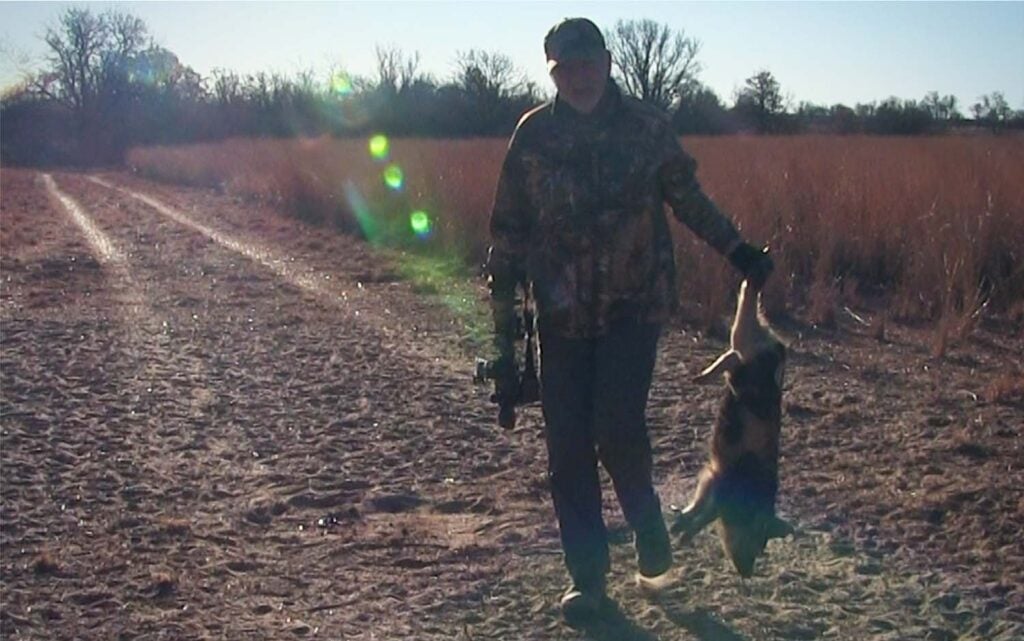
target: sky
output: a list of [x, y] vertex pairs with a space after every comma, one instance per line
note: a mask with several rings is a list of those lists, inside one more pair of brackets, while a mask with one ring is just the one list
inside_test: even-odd
[[608, 30], [619, 20], [650, 18], [701, 42], [699, 79], [730, 104], [744, 80], [761, 70], [771, 71], [794, 106], [802, 100], [822, 105], [867, 103], [893, 97], [919, 100], [929, 91], [955, 95], [965, 115], [981, 95], [1001, 90], [1013, 109], [1024, 109], [1024, 2], [653, 2], [631, 1], [575, 2], [389, 2], [0, 2], [0, 88], [16, 84], [24, 71], [45, 65], [47, 51], [41, 37], [68, 6], [88, 6], [99, 13], [112, 7], [143, 18], [155, 40], [205, 77], [216, 67], [244, 74], [262, 71], [292, 74], [309, 68], [326, 78], [330, 68], [342, 68], [354, 75], [373, 75], [376, 46], [393, 47], [420, 57], [419, 69], [443, 81], [452, 76], [457, 53], [475, 49], [505, 53], [539, 87], [550, 91], [542, 44], [546, 30], [563, 17], [586, 16]]

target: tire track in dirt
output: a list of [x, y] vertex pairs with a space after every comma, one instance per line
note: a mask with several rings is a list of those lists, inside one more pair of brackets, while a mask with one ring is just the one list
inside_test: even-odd
[[[205, 360], [195, 353], [174, 353], [168, 336], [154, 311], [153, 305], [148, 302], [137, 280], [132, 274], [127, 252], [123, 251], [95, 222], [86, 210], [74, 199], [61, 191], [50, 174], [43, 174], [43, 182], [50, 194], [59, 201], [68, 215], [82, 231], [89, 244], [95, 251], [101, 264], [107, 264], [113, 271], [114, 286], [127, 302], [127, 314], [122, 320], [122, 326], [135, 344], [134, 351], [140, 356], [134, 363], [139, 369], [139, 376], [148, 391], [152, 390], [151, 383], [167, 375], [162, 365], [177, 359], [181, 360], [182, 371], [190, 374], [189, 383], [208, 379]], [[212, 455], [218, 456], [237, 447], [237, 443], [229, 440], [215, 446]], [[155, 461], [164, 457], [153, 457]]]
[[251, 241], [242, 241], [193, 219], [184, 213], [147, 194], [111, 183], [97, 176], [90, 176], [89, 180], [99, 185], [116, 191], [144, 203], [161, 214], [201, 234], [216, 243], [263, 266], [290, 284], [312, 294], [340, 310], [348, 321], [366, 323], [376, 331], [381, 332], [390, 343], [406, 346], [397, 356], [414, 355], [424, 362], [447, 368], [449, 375], [464, 376], [467, 368], [450, 349], [431, 349], [437, 347], [419, 341], [414, 333], [403, 332], [396, 319], [380, 313], [381, 303], [361, 287], [350, 290], [330, 284], [329, 274], [317, 279], [312, 269], [295, 260], [290, 260], [275, 251]]
[[63, 206], [65, 211], [79, 227], [89, 243], [93, 247], [102, 263], [111, 263], [118, 271], [120, 276], [124, 276], [128, 281], [124, 254], [115, 247], [107, 236], [96, 226], [92, 220], [76, 201], [65, 194], [58, 188], [51, 174], [42, 174], [42, 180], [51, 195], [55, 197]]
[[[190, 511], [182, 508], [197, 497], [209, 501], [213, 514], [224, 514], [226, 500], [238, 496], [233, 487], [246, 485], [245, 478], [260, 473], [252, 456], [236, 454], [246, 447], [245, 434], [207, 430], [208, 420], [224, 408], [218, 406], [218, 377], [210, 372], [204, 355], [199, 351], [178, 349], [168, 323], [162, 321], [133, 272], [132, 258], [143, 255], [105, 233], [86, 207], [59, 188], [51, 174], [42, 176], [43, 185], [81, 232], [107, 272], [112, 298], [125, 302], [122, 309], [115, 309], [115, 326], [96, 328], [107, 337], [109, 350], [123, 358], [103, 373], [119, 390], [116, 398], [107, 397], [105, 419], [118, 425], [119, 434], [110, 439], [98, 431], [99, 440], [118, 443], [109, 451], [118, 452], [113, 461], [96, 460], [79, 479], [110, 492], [118, 492], [130, 506], [127, 514], [105, 516], [92, 509], [89, 521], [105, 523], [109, 531], [131, 555], [146, 549], [147, 544], [176, 541], [194, 532], [198, 539], [204, 527], [202, 514], [183, 517]], [[152, 589], [156, 595], [175, 588], [186, 574], [168, 573], [165, 566], [139, 564], [134, 572], [129, 564], [112, 563], [103, 583], [114, 585], [123, 582], [134, 585], [144, 595]], [[80, 605], [84, 616], [97, 612], [96, 603], [112, 603], [112, 596], [93, 600], [94, 587], [66, 592], [62, 599]], [[214, 534], [202, 544], [204, 558], [238, 554]], [[129, 603], [114, 599], [126, 611], [125, 628], [139, 627]], [[181, 488], [186, 477], [203, 478], [208, 490]], [[87, 504], [90, 499], [76, 493], [74, 503]], [[81, 456], [64, 454], [64, 460], [73, 460]], [[187, 554], [196, 559], [196, 549]], [[119, 338], [118, 327], [126, 340]]]
[[[155, 384], [137, 359], [141, 350], [149, 350], [156, 337], [142, 332], [146, 303], [129, 271], [125, 253], [95, 224], [85, 207], [59, 189], [50, 175], [36, 179], [16, 177], [4, 181], [20, 198], [8, 209], [10, 194], [5, 193], [5, 225], [21, 226], [34, 249], [23, 254], [22, 246], [8, 265], [26, 293], [48, 292], [45, 296], [28, 295], [23, 303], [4, 308], [3, 339], [3, 449], [4, 485], [3, 527], [5, 588], [0, 626], [5, 638], [53, 638], [48, 629], [56, 621], [70, 621], [74, 637], [90, 638], [89, 630], [113, 618], [128, 630], [130, 604], [115, 593], [117, 585], [151, 586], [147, 563], [110, 562], [113, 553], [134, 548], [144, 522], [160, 520], [165, 506], [153, 501], [152, 486], [168, 479], [166, 457], [153, 455], [152, 429], [144, 417], [146, 388]], [[80, 244], [69, 236], [81, 236], [96, 259], [81, 253]], [[28, 616], [23, 618], [13, 611], [21, 607]]]
[[[123, 302], [121, 324], [123, 328], [140, 347], [151, 342], [156, 343], [160, 334], [160, 327], [154, 323], [154, 319], [141, 288], [132, 275], [126, 253], [119, 248], [106, 233], [101, 230], [80, 203], [60, 189], [50, 173], [45, 173], [40, 176], [49, 196], [57, 201], [63, 211], [78, 228], [101, 266], [107, 267], [116, 298]], [[159, 360], [166, 360], [166, 353]]]
[[96, 224], [78, 202], [59, 189], [51, 174], [45, 173], [40, 175], [43, 184], [49, 196], [56, 201], [67, 216], [78, 228], [100, 264], [107, 267], [115, 289], [125, 302], [126, 314], [123, 325], [132, 334], [135, 339], [141, 342], [145, 339], [139, 334], [140, 325], [147, 323], [150, 317], [144, 310], [145, 305], [141, 291], [131, 276], [126, 256]]
[[[207, 507], [207, 514], [222, 505], [225, 522], [192, 525], [234, 548], [251, 550], [230, 574], [232, 585], [245, 584], [247, 597], [231, 628], [250, 622], [258, 628], [267, 622], [266, 605], [289, 593], [306, 606], [309, 621], [329, 622], [362, 602], [362, 610], [379, 611], [382, 621], [392, 618], [386, 594], [416, 594], [407, 614], [412, 622], [389, 625], [428, 627], [439, 617], [449, 619], [466, 600], [479, 599], [502, 562], [495, 548], [513, 523], [518, 529], [549, 518], [545, 504], [528, 496], [528, 511], [515, 510], [480, 481], [491, 475], [526, 469], [529, 454], [516, 453], [508, 443], [489, 443], [493, 417], [461, 372], [457, 381], [436, 360], [403, 353], [370, 322], [354, 322], [350, 315], [338, 316], [335, 304], [286, 280], [266, 265], [222, 244], [141, 202], [134, 208], [118, 193], [114, 199], [84, 188], [87, 182], [78, 178], [76, 191], [124, 246], [137, 245], [139, 279], [151, 284], [159, 313], [169, 315], [171, 328], [179, 325], [170, 307], [190, 296], [185, 313], [195, 309], [202, 321], [191, 339], [203, 345], [211, 370], [232, 366], [241, 347], [245, 381], [219, 391], [233, 399], [219, 419], [242, 427], [241, 448], [256, 459], [264, 474], [237, 481], [232, 493], [242, 504], [223, 506], [231, 497]], [[204, 271], [219, 282], [187, 289], [180, 285]], [[457, 572], [461, 577], [457, 588], [433, 581], [438, 572]], [[132, 236], [161, 241], [158, 252], [144, 252]], [[235, 306], [255, 324], [231, 324]], [[366, 624], [355, 623], [348, 635], [366, 634]], [[324, 601], [327, 594], [344, 594], [342, 599]], [[308, 561], [296, 560], [295, 553], [310, 556]], [[134, 230], [117, 222], [131, 220]]]
[[[125, 323], [82, 326], [82, 337], [98, 343], [96, 351], [112, 358], [94, 374], [94, 382], [70, 389], [71, 398], [62, 409], [70, 416], [85, 415], [70, 424], [87, 423], [76, 434], [88, 434], [87, 443], [80, 445], [62, 429], [69, 420], [32, 410], [31, 392], [18, 384], [18, 367], [5, 367], [5, 428], [12, 416], [24, 416], [29, 431], [47, 424], [59, 471], [48, 475], [49, 490], [60, 504], [61, 520], [78, 514], [77, 531], [87, 537], [95, 537], [97, 527], [111, 544], [95, 551], [81, 548], [73, 530], [69, 538], [49, 541], [39, 550], [44, 575], [60, 578], [55, 597], [38, 599], [39, 591], [14, 589], [7, 593], [15, 604], [25, 597], [27, 612], [41, 612], [45, 620], [62, 619], [92, 621], [96, 615], [109, 619], [118, 630], [155, 630], [145, 611], [166, 609], [170, 597], [196, 576], [214, 574], [213, 584], [229, 582], [232, 570], [250, 566], [236, 558], [239, 553], [231, 529], [217, 528], [224, 515], [238, 511], [228, 503], [241, 495], [248, 484], [237, 471], [255, 465], [243, 431], [218, 437], [215, 431], [202, 429], [217, 418], [216, 398], [219, 381], [205, 369], [203, 357], [193, 350], [179, 350], [172, 332], [128, 332], [127, 341], [119, 340], [118, 326], [136, 327], [136, 321], [162, 325], [135, 285], [127, 258], [146, 253], [125, 251], [96, 225], [86, 208], [58, 189], [51, 177], [44, 182], [89, 241], [118, 294], [129, 289], [133, 312]], [[5, 633], [31, 631], [31, 620], [12, 613], [5, 600], [2, 619]], [[30, 337], [40, 331], [30, 323], [24, 330], [16, 323], [4, 323], [4, 356], [14, 356], [9, 336]], [[64, 387], [63, 364], [43, 372], [48, 389]], [[5, 510], [5, 532], [39, 517]], [[30, 524], [18, 543], [33, 548], [49, 538], [50, 526], [41, 538]], [[192, 638], [198, 631], [183, 618], [177, 638]], [[44, 333], [43, 343], [66, 343], [68, 338], [58, 331]], [[5, 455], [17, 450], [20, 443], [5, 429]], [[100, 415], [81, 405], [90, 401], [105, 405]], [[162, 547], [170, 559], [155, 558], [149, 552]], [[118, 505], [121, 498], [129, 505], [109, 510], [99, 503]], [[38, 352], [15, 363], [40, 361]], [[174, 627], [163, 623], [155, 627], [163, 634]], [[101, 306], [103, 287], [91, 299]], [[134, 586], [127, 597], [116, 586]], [[182, 504], [196, 508], [196, 499], [202, 501], [200, 510], [182, 509]], [[30, 479], [16, 460], [19, 478]], [[16, 385], [9, 385], [6, 376], [13, 373]], [[127, 550], [127, 562], [118, 552], [119, 548]], [[223, 560], [210, 567], [211, 557]], [[27, 566], [30, 583], [33, 565]], [[227, 455], [242, 450], [241, 457]], [[91, 457], [93, 447], [101, 456]], [[5, 458], [5, 472], [12, 469]]]

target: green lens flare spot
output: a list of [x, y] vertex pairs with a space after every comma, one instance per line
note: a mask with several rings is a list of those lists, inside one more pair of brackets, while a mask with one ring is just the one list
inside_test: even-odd
[[423, 238], [427, 237], [431, 233], [432, 227], [432, 223], [428, 214], [421, 210], [416, 210], [410, 216], [410, 225], [412, 230], [418, 237]]
[[389, 154], [389, 140], [385, 135], [379, 134], [370, 138], [369, 145], [369, 150], [372, 157], [377, 160], [383, 160], [387, 158]]
[[354, 93], [354, 88], [350, 79], [347, 74], [341, 73], [336, 73], [331, 80], [331, 88], [334, 94], [340, 97], [346, 97]]
[[383, 173], [383, 180], [386, 185], [393, 190], [397, 190], [401, 189], [404, 183], [404, 175], [402, 170], [399, 166], [392, 164], [385, 169]]

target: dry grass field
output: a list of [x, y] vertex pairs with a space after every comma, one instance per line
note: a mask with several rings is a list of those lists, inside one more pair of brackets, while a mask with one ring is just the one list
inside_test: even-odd
[[[893, 320], [936, 322], [936, 353], [968, 332], [984, 307], [1017, 315], [1024, 313], [1024, 146], [1021, 137], [876, 138], [872, 137], [797, 136], [685, 139], [684, 146], [699, 160], [699, 179], [713, 199], [738, 222], [747, 237], [772, 244], [779, 267], [767, 293], [769, 311], [798, 310], [814, 324], [830, 326], [841, 309], [866, 305]], [[364, 140], [321, 140], [233, 140], [215, 144], [132, 150], [128, 165], [145, 177], [181, 184], [216, 187], [225, 193], [276, 205], [303, 218], [361, 231], [374, 242], [402, 247], [420, 246], [436, 256], [455, 257], [473, 267], [481, 262], [488, 243], [487, 220], [505, 140], [438, 141], [396, 140], [375, 149]], [[684, 316], [707, 326], [727, 312], [733, 281], [728, 267], [698, 240], [677, 225], [677, 256]], [[421, 210], [430, 214], [434, 232], [428, 240], [418, 240], [408, 227], [409, 214]], [[397, 167], [402, 184], [386, 184]]]

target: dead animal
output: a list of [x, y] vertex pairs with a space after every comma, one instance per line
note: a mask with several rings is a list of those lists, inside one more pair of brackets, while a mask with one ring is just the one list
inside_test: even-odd
[[687, 507], [678, 512], [671, 529], [686, 542], [713, 521], [720, 520], [720, 535], [724, 550], [741, 576], [751, 577], [755, 562], [770, 538], [781, 538], [792, 532], [792, 527], [776, 515], [775, 506], [778, 489], [778, 468], [782, 389], [786, 354], [785, 345], [773, 332], [760, 312], [760, 294], [745, 280], [740, 288], [735, 319], [731, 328], [730, 349], [694, 378], [698, 382], [706, 382], [724, 373], [726, 387], [714, 427], [710, 447], [710, 461], [701, 472], [693, 499]]

